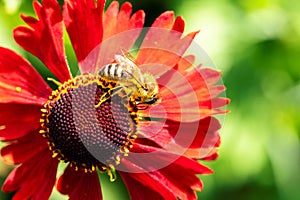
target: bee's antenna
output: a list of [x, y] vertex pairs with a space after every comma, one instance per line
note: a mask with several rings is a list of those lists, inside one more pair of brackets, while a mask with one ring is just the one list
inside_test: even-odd
[[120, 50], [123, 56], [126, 57], [126, 56], [122, 48], [120, 48]]

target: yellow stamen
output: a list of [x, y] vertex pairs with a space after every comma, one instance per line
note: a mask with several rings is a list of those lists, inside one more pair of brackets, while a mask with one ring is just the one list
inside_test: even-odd
[[107, 169], [107, 174], [109, 175], [111, 183], [112, 182], [114, 182], [115, 181], [117, 177], [115, 167], [113, 165], [109, 165], [109, 167]]
[[0, 125], [0, 131], [6, 129], [6, 126], [4, 125]]
[[20, 93], [22, 90], [22, 88], [18, 86], [15, 88], [16, 91]]
[[41, 109], [41, 112], [46, 113], [47, 111], [47, 109], [43, 109], [45, 108]]
[[47, 76], [47, 80], [52, 82], [58, 86], [62, 85], [62, 83], [52, 78], [48, 77]]
[[121, 160], [119, 155], [117, 156], [116, 157], [116, 164], [119, 165]]
[[59, 154], [57, 152], [53, 152], [52, 157], [53, 158], [57, 157]]

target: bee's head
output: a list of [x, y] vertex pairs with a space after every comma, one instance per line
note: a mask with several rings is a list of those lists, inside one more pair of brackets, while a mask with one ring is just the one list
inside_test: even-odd
[[158, 101], [159, 97], [158, 93], [159, 88], [157, 83], [155, 79], [152, 75], [145, 73], [147, 74], [143, 74], [144, 82], [143, 86], [140, 89], [140, 94], [141, 102], [139, 103], [148, 104], [153, 104]]

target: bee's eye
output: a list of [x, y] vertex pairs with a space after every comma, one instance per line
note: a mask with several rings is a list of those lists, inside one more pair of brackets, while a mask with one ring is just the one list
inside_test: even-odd
[[137, 97], [136, 100], [137, 101], [141, 101], [141, 97]]

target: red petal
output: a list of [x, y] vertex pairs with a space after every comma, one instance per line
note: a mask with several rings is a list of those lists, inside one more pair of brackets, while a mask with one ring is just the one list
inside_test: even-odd
[[199, 121], [193, 122], [180, 122], [167, 119], [166, 122], [151, 122], [147, 123], [143, 122], [141, 123], [139, 128], [139, 132], [141, 132], [141, 136], [143, 136], [154, 141], [162, 147], [165, 148], [172, 142], [174, 142], [179, 145], [186, 148], [209, 148], [214, 147], [218, 145], [219, 137], [218, 131], [221, 127], [221, 126], [218, 120], [212, 117], [207, 117]]
[[[187, 158], [183, 156], [177, 155], [164, 151], [154, 148], [144, 146], [136, 144], [134, 144], [132, 151], [139, 154], [131, 154], [125, 159], [130, 161], [126, 163], [127, 167], [125, 170], [134, 172], [135, 170], [139, 169], [140, 172], [146, 172], [144, 173], [136, 173], [131, 177], [148, 187], [152, 188], [152, 183], [155, 184], [154, 181], [158, 180], [164, 187], [162, 187], [156, 184], [156, 188], [161, 188], [158, 192], [162, 195], [165, 193], [162, 189], [165, 187], [165, 189], [170, 190], [178, 197], [181, 199], [196, 199], [196, 196], [194, 190], [200, 191], [202, 188], [202, 183], [195, 174], [208, 174], [213, 172], [206, 167], [191, 159]], [[147, 159], [143, 159], [146, 157], [140, 157], [140, 153], [150, 153]], [[161, 168], [158, 166], [163, 166], [164, 164], [165, 168]]]
[[[151, 199], [156, 200], [164, 199], [165, 194], [161, 194], [157, 191], [156, 191], [147, 185], [142, 184], [145, 182], [140, 182], [133, 177], [137, 174], [123, 173], [125, 172], [119, 172], [130, 194], [131, 199], [134, 200], [147, 200]], [[169, 195], [168, 198], [168, 200], [174, 199], [175, 200], [176, 200], [176, 198], [173, 194], [173, 196]], [[147, 178], [142, 178], [140, 179], [145, 179], [146, 182]], [[162, 189], [160, 192], [164, 192]], [[137, 175], [140, 176], [140, 174]]]
[[39, 120], [41, 116], [40, 106], [29, 105], [13, 104], [0, 104], [0, 136], [0, 140], [13, 140], [22, 137], [30, 132], [39, 128], [40, 124]]
[[[117, 23], [117, 18], [119, 10], [119, 2], [113, 0], [107, 9], [103, 17], [103, 40], [104, 40], [113, 35], [115, 31], [114, 29], [115, 29], [118, 24]], [[131, 13], [131, 7], [129, 12]]]
[[65, 170], [62, 176], [59, 178], [56, 186], [59, 192], [61, 192], [63, 194], [71, 194], [72, 190], [73, 191], [77, 184], [77, 181], [73, 181], [76, 179], [79, 177], [80, 177], [80, 173], [76, 174], [75, 175], [75, 171], [72, 167], [68, 166]]
[[9, 164], [19, 164], [25, 162], [30, 159], [38, 153], [48, 148], [46, 141], [38, 131], [35, 131], [30, 134], [22, 138], [21, 138], [6, 146], [1, 149], [1, 157], [2, 155], [4, 161]]
[[[176, 163], [181, 166], [183, 171], [190, 171], [191, 173], [198, 174], [211, 174], [212, 172], [213, 171], [203, 165], [194, 160], [176, 153], [177, 152], [170, 152], [162, 149], [149, 146], [142, 145], [137, 143], [134, 143], [132, 148], [131, 151], [132, 152], [126, 159], [131, 162], [143, 169], [145, 169], [141, 172], [145, 171], [152, 171], [155, 169], [159, 169], [163, 167], [165, 167], [172, 163]], [[145, 154], [140, 154], [142, 153], [147, 153]]]
[[142, 10], [138, 11], [131, 16], [132, 10], [132, 5], [128, 2], [124, 3], [119, 12], [119, 4], [117, 1], [113, 1], [108, 8], [103, 17], [103, 21], [104, 33], [103, 40], [87, 57], [84, 61], [80, 63], [81, 68], [82, 72], [91, 73], [95, 73], [102, 67], [107, 64], [111, 62], [116, 54], [121, 54], [121, 51], [127, 52], [131, 49], [139, 35], [143, 27], [145, 14]]
[[156, 27], [160, 28], [171, 29], [173, 27], [175, 19], [174, 14], [174, 12], [172, 11], [167, 11], [163, 13], [153, 22], [152, 27]]
[[176, 142], [178, 144], [184, 147], [193, 148], [201, 148], [201, 147], [205, 148], [214, 147], [218, 144], [219, 138], [218, 130], [222, 127], [221, 126], [218, 120], [212, 117], [208, 117], [199, 121], [187, 123], [182, 122], [178, 122], [170, 120], [167, 120], [166, 125], [169, 132], [172, 136]]
[[67, 194], [69, 195], [71, 200], [92, 199], [97, 199], [102, 200], [102, 196], [100, 184], [98, 176], [96, 172], [90, 173], [86, 173], [82, 171], [75, 171], [75, 169], [69, 166], [68, 166], [64, 172], [64, 173], [59, 179], [57, 185], [57, 189], [63, 194]]
[[193, 199], [197, 199], [197, 197], [195, 191], [201, 191], [203, 186], [203, 185], [201, 181], [192, 170], [188, 169], [184, 169], [188, 164], [185, 159], [181, 159], [185, 157], [181, 157], [181, 158], [177, 160], [176, 161], [165, 168], [159, 170], [159, 175], [165, 177], [166, 181], [167, 180], [166, 184], [170, 185], [170, 186], [176, 195], [181, 199], [187, 199], [191, 200]]
[[24, 59], [19, 55], [8, 49], [0, 47], [0, 102], [3, 103], [12, 102], [28, 104], [32, 104], [43, 105], [47, 101], [48, 97], [51, 93], [51, 89], [49, 87], [42, 78], [32, 66]]
[[[103, 40], [104, 40], [118, 33], [132, 29], [138, 28], [142, 28], [144, 24], [144, 20], [145, 16], [144, 12], [141, 10], [137, 11], [131, 18], [132, 9], [132, 5], [128, 2], [125, 2], [122, 6], [119, 13], [119, 4], [117, 1], [113, 1], [110, 5], [105, 13], [103, 20], [104, 34]], [[134, 42], [141, 30], [140, 30], [132, 37], [136, 38], [133, 40], [129, 39]], [[127, 50], [128, 49], [134, 44], [132, 42]]]
[[[168, 131], [165, 127], [165, 126], [164, 122], [158, 121], [146, 121], [140, 123], [138, 128], [139, 136], [135, 141], [138, 143], [145, 144], [153, 146], [158, 146], [154, 144], [158, 144], [160, 147], [164, 147], [168, 145], [173, 139], [172, 135], [170, 135]], [[147, 143], [148, 140], [150, 140], [155, 143], [153, 144]]]
[[168, 11], [159, 16], [148, 31], [144, 39], [137, 56], [136, 62], [141, 66], [143, 71], [146, 71], [158, 77], [160, 76], [170, 69], [174, 67], [194, 39], [196, 32], [183, 37], [182, 33], [184, 29], [184, 23], [183, 19], [179, 16], [175, 21], [173, 12]]
[[152, 117], [167, 118], [176, 121], [190, 122], [199, 120], [211, 115], [224, 113], [228, 112], [221, 109], [217, 109], [228, 104], [228, 99], [224, 98], [216, 98], [219, 94], [225, 90], [225, 86], [213, 86], [220, 78], [220, 73], [210, 69], [196, 68], [189, 68], [190, 65], [188, 61], [182, 61], [182, 58], [178, 65], [178, 69], [174, 68], [166, 73], [157, 80], [161, 86], [160, 91], [161, 103], [156, 105], [151, 108], [151, 113], [146, 113], [147, 111], [143, 111], [143, 113]]
[[78, 62], [81, 62], [102, 40], [103, 32], [102, 18], [105, 0], [98, 0], [96, 4], [94, 0], [88, 0], [84, 1], [80, 0], [66, 0], [64, 4], [63, 15], [65, 24], [76, 54]]
[[[171, 119], [176, 121], [180, 121], [187, 122], [196, 121], [203, 117], [204, 117], [203, 109], [200, 109], [198, 102], [199, 100], [196, 93], [194, 89], [195, 86], [191, 83], [189, 79], [177, 73], [170, 77], [168, 83], [162, 82], [162, 78], [158, 80], [158, 83], [164, 86], [160, 88], [159, 94], [161, 98], [161, 103], [156, 105], [151, 108], [151, 117], [165, 118], [165, 115], [167, 115], [166, 118]], [[201, 85], [201, 79], [196, 80], [198, 81], [194, 81], [197, 85]]]
[[177, 66], [179, 68], [177, 69], [180, 73], [185, 74], [189, 68], [193, 67], [193, 63], [195, 62], [195, 56], [193, 55], [187, 55], [189, 56], [185, 56], [180, 59]]
[[58, 161], [51, 157], [51, 153], [48, 149], [41, 152], [37, 155], [12, 171], [6, 179], [2, 189], [5, 192], [11, 192], [16, 191], [15, 196], [14, 194], [14, 199], [18, 200], [29, 199], [48, 199], [52, 191], [54, 184], [55, 184]]
[[203, 78], [208, 86], [212, 86], [213, 85], [219, 81], [221, 76], [221, 72], [218, 71], [210, 68], [205, 68], [201, 69], [201, 74]]
[[205, 157], [201, 158], [201, 160], [208, 160], [206, 161], [216, 160], [217, 159], [219, 155], [218, 152], [212, 152], [209, 156], [209, 154]]
[[138, 130], [140, 132], [139, 137], [134, 141], [137, 143], [149, 146], [156, 147], [160, 147], [168, 151], [179, 154], [182, 154], [190, 158], [206, 160], [216, 159], [217, 155], [217, 148], [220, 144], [220, 137], [218, 131], [221, 127], [221, 126], [218, 120], [212, 117], [207, 117], [199, 121], [193, 122], [179, 122], [167, 119], [165, 122], [160, 121], [144, 122], [141, 123]]
[[[128, 189], [133, 200], [138, 199], [155, 199], [157, 198], [148, 198], [151, 197], [159, 197], [158, 199], [165, 199], [172, 200], [172, 199], [176, 200], [176, 198], [173, 193], [173, 191], [167, 186], [169, 185], [164, 185], [163, 180], [159, 179], [158, 177], [154, 176], [150, 173], [130, 173], [119, 171], [121, 172], [119, 172], [128, 188]], [[133, 163], [127, 160], [122, 160], [122, 164], [124, 168], [125, 169], [130, 172], [132, 170], [140, 171], [144, 171], [144, 170]], [[135, 185], [136, 186], [142, 190], [139, 190], [135, 189]], [[150, 196], [149, 197], [143, 194], [150, 194]]]
[[212, 104], [214, 108], [217, 108], [222, 107], [228, 104], [230, 101], [228, 98], [224, 98], [220, 97], [221, 98], [215, 98], [212, 100]]
[[214, 118], [208, 117], [206, 118], [199, 121], [200, 122], [183, 123], [170, 120], [167, 120], [166, 125], [170, 135], [172, 135], [175, 145], [170, 144], [164, 147], [169, 151], [175, 152], [179, 150], [181, 154], [184, 151], [184, 155], [188, 157], [198, 159], [202, 159], [207, 157], [214, 153], [216, 153], [216, 149], [219, 145], [220, 137], [218, 131], [221, 126], [219, 122]]
[[219, 85], [215, 86], [211, 86], [209, 89], [209, 90], [211, 97], [215, 98], [216, 97], [220, 95], [220, 94], [226, 90], [226, 87], [223, 85]]
[[59, 4], [56, 0], [44, 0], [41, 5], [38, 1], [34, 1], [33, 5], [36, 13], [38, 17], [38, 21], [32, 17], [22, 16], [23, 20], [31, 27], [23, 27], [25, 26], [17, 27], [14, 31], [14, 37], [17, 43], [25, 49], [31, 53], [39, 58], [49, 69], [61, 82], [67, 81], [71, 76], [66, 60], [63, 38], [63, 24], [62, 17]]
[[183, 33], [185, 25], [184, 19], [180, 16], [178, 17], [177, 17], [172, 28], [172, 30]]

